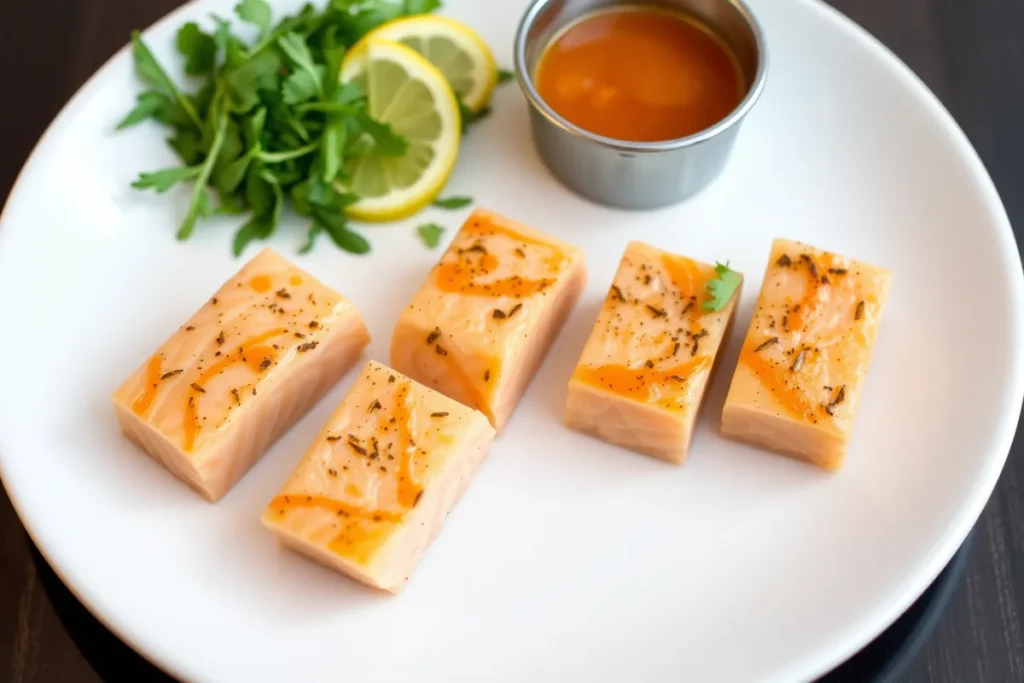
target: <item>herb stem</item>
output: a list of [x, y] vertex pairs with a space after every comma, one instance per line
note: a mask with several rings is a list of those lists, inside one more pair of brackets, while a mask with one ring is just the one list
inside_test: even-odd
[[308, 102], [296, 106], [297, 113], [302, 114], [310, 112], [336, 113], [354, 115], [358, 112], [358, 108], [351, 105], [334, 102], [324, 101], [318, 102]]
[[280, 163], [304, 156], [318, 150], [321, 142], [317, 140], [297, 149], [279, 152], [269, 152], [259, 151], [258, 158], [265, 163]]
[[174, 93], [176, 99], [198, 130], [202, 130], [202, 122], [197, 112], [192, 103], [181, 91], [176, 89]]
[[229, 119], [228, 113], [226, 109], [220, 113], [220, 119], [210, 148], [199, 174], [194, 183], [189, 211], [177, 235], [178, 240], [188, 239], [194, 228], [200, 204], [204, 192], [207, 192], [207, 184], [226, 136], [226, 132]]

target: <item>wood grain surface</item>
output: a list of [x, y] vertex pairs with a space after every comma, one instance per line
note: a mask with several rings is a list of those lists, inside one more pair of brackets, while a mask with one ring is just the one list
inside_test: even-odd
[[[951, 111], [977, 149], [993, 177], [1012, 220], [1024, 227], [1024, 54], [1024, 0], [832, 0], [832, 4], [873, 33], [917, 72]], [[1024, 595], [1024, 505], [1020, 489], [1024, 473], [1024, 439], [1018, 438], [997, 488], [963, 553], [963, 569], [943, 589], [949, 602], [935, 614], [935, 624], [895, 679], [912, 683], [998, 683], [1024, 681], [1024, 639], [1021, 628], [1021, 599]], [[36, 140], [67, 99], [106, 60], [125, 43], [131, 29], [145, 27], [179, 4], [176, 0], [6, 0], [0, 3], [0, 61], [6, 64], [0, 99], [0, 191], [4, 199]], [[0, 680], [22, 683], [160, 682], [169, 680], [132, 653], [87, 613], [36, 554], [5, 495], [0, 500]], [[827, 679], [828, 683], [870, 681], [895, 655], [906, 650], [905, 637], [896, 629]]]

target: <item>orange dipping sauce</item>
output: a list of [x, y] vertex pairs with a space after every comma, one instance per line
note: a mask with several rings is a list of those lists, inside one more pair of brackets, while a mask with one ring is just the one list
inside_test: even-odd
[[728, 47], [711, 30], [686, 14], [652, 7], [628, 6], [598, 11], [578, 19], [554, 37], [539, 60], [534, 81], [540, 96], [557, 114], [589, 132], [625, 141], [664, 141], [688, 136], [712, 126], [737, 108], [748, 88], [738, 63]]

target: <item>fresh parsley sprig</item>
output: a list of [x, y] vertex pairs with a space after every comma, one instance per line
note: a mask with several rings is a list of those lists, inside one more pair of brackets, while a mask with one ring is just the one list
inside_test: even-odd
[[703, 303], [703, 310], [717, 312], [725, 308], [742, 283], [742, 276], [737, 272], [730, 269], [727, 262], [726, 264], [716, 263], [716, 277], [707, 281], [706, 286], [709, 299]]
[[437, 247], [445, 231], [445, 228], [435, 223], [426, 223], [418, 226], [417, 231], [420, 238], [427, 248], [432, 249]]
[[450, 196], [452, 197], [438, 198], [433, 202], [433, 206], [448, 210], [455, 210], [463, 208], [473, 203], [473, 198], [466, 196]]
[[279, 224], [286, 205], [311, 221], [302, 251], [311, 249], [319, 235], [326, 234], [340, 249], [359, 254], [370, 251], [370, 243], [350, 227], [343, 210], [359, 198], [344, 190], [346, 164], [362, 154], [402, 155], [408, 143], [368, 112], [365, 96], [355, 84], [339, 85], [337, 76], [345, 50], [375, 26], [400, 16], [427, 13], [439, 8], [439, 0], [331, 0], [322, 11], [308, 4], [296, 14], [274, 23], [271, 9], [265, 0], [242, 0], [233, 8], [237, 18], [259, 31], [251, 45], [233, 33], [230, 22], [216, 16], [212, 33], [192, 21], [179, 28], [175, 44], [194, 90], [179, 88], [136, 31], [132, 35], [132, 52], [137, 74], [149, 88], [138, 95], [135, 106], [118, 125], [119, 130], [152, 119], [172, 129], [168, 143], [182, 161], [182, 166], [139, 174], [132, 187], [164, 192], [179, 183], [192, 182], [191, 200], [176, 236], [189, 239], [199, 218], [221, 213], [250, 214], [235, 234], [232, 251], [240, 255], [250, 242], [271, 237]]

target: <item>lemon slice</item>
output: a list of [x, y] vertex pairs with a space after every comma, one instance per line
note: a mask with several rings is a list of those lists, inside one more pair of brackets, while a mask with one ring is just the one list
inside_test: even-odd
[[364, 40], [382, 39], [402, 43], [421, 54], [444, 74], [452, 88], [470, 110], [479, 111], [488, 103], [496, 83], [497, 69], [493, 55], [485, 42], [469, 27], [452, 19], [431, 15], [419, 15], [390, 21], [369, 32]]
[[460, 142], [460, 115], [457, 101], [443, 74], [423, 57], [409, 47], [391, 41], [372, 39], [347, 55], [341, 66], [341, 81], [357, 83], [366, 92], [369, 115], [388, 126], [407, 141], [407, 148], [401, 156], [371, 154], [352, 158], [345, 162], [346, 181], [343, 188], [360, 196], [360, 200], [348, 207], [347, 211], [352, 217], [372, 221], [392, 220], [411, 215], [434, 199], [447, 180], [455, 164]]

